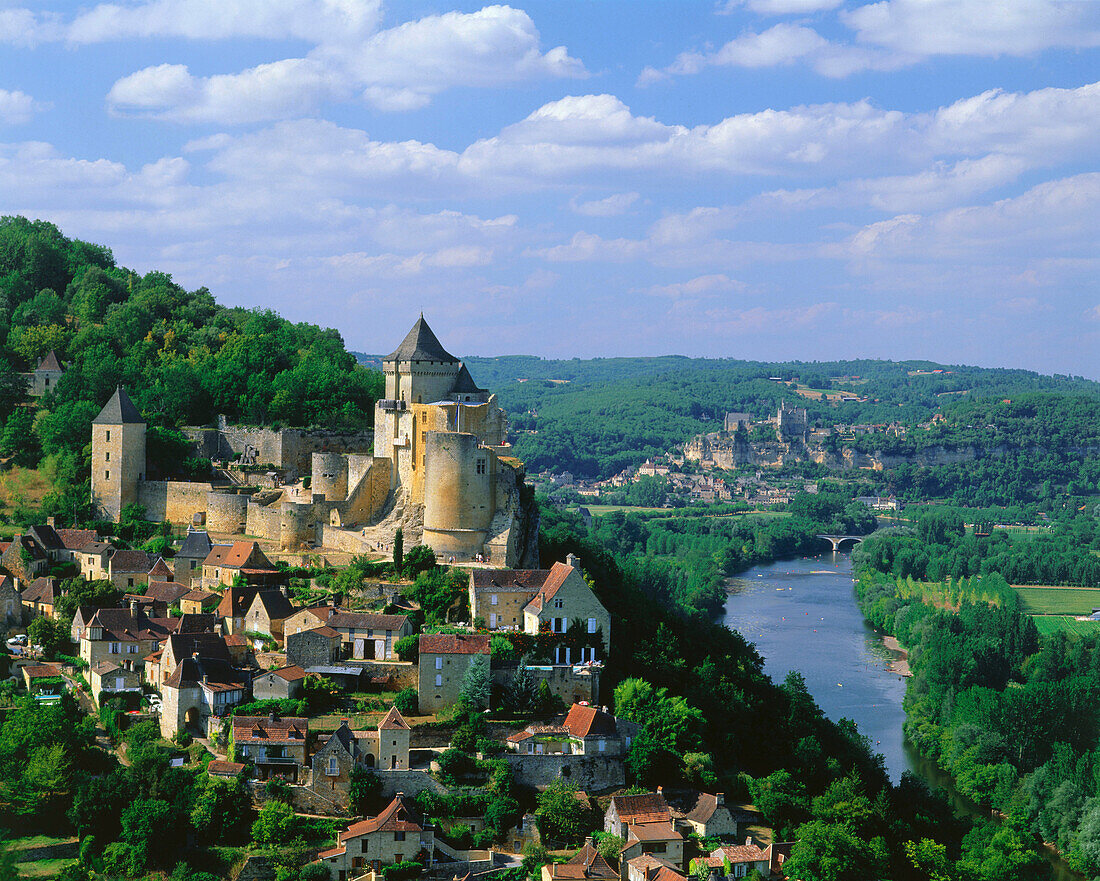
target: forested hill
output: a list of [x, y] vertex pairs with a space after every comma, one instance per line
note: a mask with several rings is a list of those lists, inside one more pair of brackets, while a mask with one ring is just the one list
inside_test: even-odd
[[[958, 440], [981, 435], [990, 418], [1003, 417], [1012, 438], [1023, 437], [1027, 409], [999, 404], [1004, 400], [1043, 392], [1048, 404], [1031, 403], [1044, 417], [1063, 411], [1062, 395], [1073, 396], [1072, 412], [1100, 400], [1100, 383], [1078, 377], [1044, 376], [1030, 371], [942, 365], [924, 361], [889, 362], [876, 360], [772, 363], [677, 357], [546, 360], [525, 355], [464, 359], [479, 384], [496, 392], [509, 415], [517, 451], [531, 470], [568, 469], [583, 477], [604, 477], [659, 454], [699, 433], [717, 430], [726, 411], [744, 411], [759, 417], [773, 415], [782, 399], [807, 408], [811, 419], [823, 424], [900, 422], [914, 426], [940, 412], [948, 416], [949, 426], [936, 434], [937, 442], [951, 441], [950, 430], [959, 428]], [[862, 400], [834, 404], [821, 401], [821, 394], [803, 395], [775, 379], [798, 382], [800, 387]], [[1041, 424], [1031, 421], [1031, 431], [1048, 432], [1052, 427], [1048, 419]], [[1073, 420], [1067, 443], [1077, 437], [1079, 420]], [[970, 417], [968, 407], [985, 408]]]
[[[272, 312], [219, 306], [206, 288], [188, 292], [158, 271], [141, 276], [116, 264], [110, 249], [65, 237], [53, 224], [17, 217], [0, 217], [0, 422], [0, 456], [14, 456], [20, 464], [33, 465], [46, 456], [61, 457], [75, 476], [81, 468], [80, 456], [90, 436], [90, 423], [118, 384], [124, 384], [152, 426], [170, 427], [186, 424], [205, 424], [224, 413], [231, 421], [357, 427], [369, 424], [374, 401], [382, 392], [382, 375], [359, 366], [336, 330], [288, 322]], [[53, 349], [68, 369], [36, 411], [24, 406], [23, 381], [16, 374], [33, 370], [39, 359]]]

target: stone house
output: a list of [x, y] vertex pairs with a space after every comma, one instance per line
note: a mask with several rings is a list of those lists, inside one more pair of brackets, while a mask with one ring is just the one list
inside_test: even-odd
[[172, 582], [174, 579], [174, 573], [162, 557], [158, 556], [154, 561], [152, 566], [147, 574], [150, 582], [156, 581], [161, 582]]
[[209, 762], [206, 769], [209, 776], [221, 779], [235, 779], [239, 777], [247, 766], [245, 764], [215, 759]]
[[624, 839], [626, 843], [620, 858], [621, 877], [626, 881], [626, 867], [629, 860], [644, 855], [653, 855], [682, 869], [684, 858], [684, 839], [674, 827], [670, 809], [660, 789], [654, 793], [613, 796], [605, 814], [604, 829]]
[[145, 658], [145, 680], [155, 687], [160, 687], [171, 675], [184, 658], [197, 657], [211, 659], [230, 664], [233, 660], [222, 636], [213, 632], [188, 632], [186, 633], [174, 633], [168, 636], [160, 650], [152, 653]]
[[625, 881], [686, 881], [686, 876], [671, 862], [651, 854], [643, 854], [622, 862], [622, 866], [625, 870]]
[[341, 647], [340, 633], [325, 625], [309, 630], [289, 633], [286, 637], [286, 654], [288, 663], [297, 665], [306, 669], [334, 665], [339, 659]]
[[259, 633], [269, 636], [281, 644], [283, 640], [285, 619], [295, 611], [290, 601], [284, 589], [260, 590], [256, 593], [245, 614], [245, 632], [250, 633]]
[[142, 597], [152, 606], [152, 615], [160, 617], [167, 616], [169, 608], [180, 605], [180, 610], [185, 612], [180, 604], [180, 599], [189, 592], [188, 586], [172, 581], [153, 580], [151, 576]]
[[618, 881], [619, 873], [600, 855], [592, 836], [590, 835], [576, 855], [564, 863], [549, 863], [543, 866], [541, 872], [542, 881]]
[[392, 707], [380, 722], [376, 731], [352, 731], [347, 720], [342, 720], [341, 725], [315, 753], [312, 759], [312, 789], [321, 796], [342, 802], [347, 799], [352, 770], [357, 766], [370, 769], [404, 771], [409, 769], [411, 729], [396, 707]]
[[290, 665], [279, 669], [256, 675], [252, 682], [253, 696], [256, 700], [279, 699], [297, 699], [304, 687], [304, 682], [307, 677], [305, 670], [295, 665]]
[[300, 717], [280, 717], [273, 713], [268, 716], [234, 716], [232, 723], [233, 759], [254, 763], [257, 779], [267, 779], [272, 776], [286, 777], [295, 782], [307, 765], [306, 753], [309, 729], [308, 720]]
[[206, 736], [209, 730], [211, 719], [225, 716], [232, 707], [243, 701], [247, 693], [249, 681], [248, 673], [234, 667], [225, 661], [197, 656], [189, 656], [182, 659], [161, 686], [162, 706], [160, 717], [161, 735], [169, 739], [182, 729]]
[[412, 633], [412, 627], [408, 616], [339, 611], [329, 617], [326, 625], [340, 634], [344, 657], [359, 660], [398, 660], [393, 648], [398, 640]]
[[41, 693], [60, 694], [67, 687], [63, 684], [52, 683], [48, 684], [42, 680], [54, 680], [62, 676], [59, 665], [46, 663], [44, 664], [22, 666], [21, 671], [25, 686], [30, 693]]
[[140, 675], [136, 671], [123, 667], [116, 662], [104, 660], [88, 669], [88, 678], [92, 699], [98, 708], [101, 692], [110, 695], [123, 692], [142, 692]]
[[0, 555], [0, 566], [15, 579], [17, 589], [29, 583], [47, 571], [49, 562], [47, 554], [33, 538], [24, 534], [16, 534]]
[[108, 580], [109, 576], [108, 567], [108, 561], [110, 556], [115, 550], [113, 546], [105, 542], [94, 540], [84, 545], [76, 555], [81, 569], [81, 576], [87, 581]]
[[470, 574], [469, 587], [469, 604], [474, 620], [481, 619], [489, 630], [522, 630], [524, 625], [523, 609], [538, 592], [550, 574], [550, 570], [478, 569], [473, 569]]
[[225, 587], [215, 613], [223, 622], [226, 633], [236, 634], [245, 632], [245, 621], [248, 610], [260, 588], [249, 586], [231, 586]]
[[739, 816], [744, 821], [751, 818], [739, 810], [736, 816], [726, 804], [723, 792], [712, 794], [693, 790], [686, 793], [672, 805], [672, 817], [689, 834], [694, 834], [707, 838], [717, 838], [724, 841], [737, 838]]
[[464, 677], [473, 660], [480, 655], [488, 658], [490, 637], [488, 633], [471, 634], [423, 634], [419, 638], [418, 685], [418, 700], [420, 713], [433, 714], [456, 703], [459, 698]]
[[[91, 616], [79, 635], [79, 655], [91, 668], [101, 661], [111, 661], [129, 669], [140, 670], [143, 665], [145, 657], [158, 650], [171, 633], [179, 628], [181, 619], [162, 619], [150, 618], [140, 612], [134, 613], [127, 609], [97, 609]], [[78, 624], [74, 617], [74, 630]]]
[[709, 872], [708, 876], [709, 881], [727, 881], [727, 879], [744, 878], [754, 869], [763, 877], [769, 877], [773, 860], [772, 846], [761, 847], [749, 835], [743, 844], [727, 844], [719, 847], [706, 856], [694, 859], [691, 868], [696, 877], [700, 877], [704, 866]]
[[318, 605], [297, 609], [285, 619], [283, 624], [284, 632], [284, 639], [288, 639], [289, 635], [314, 629], [327, 623], [329, 619], [340, 610], [332, 605]]
[[610, 757], [623, 756], [628, 752], [637, 728], [635, 724], [617, 718], [604, 710], [596, 707], [573, 704], [562, 723], [557, 725], [531, 725], [522, 731], [508, 737], [506, 741], [508, 748], [520, 754], [533, 756], [557, 754], [574, 755], [588, 755]]
[[[552, 633], [565, 634], [575, 621], [579, 621], [585, 634], [600, 638], [604, 657], [610, 649], [611, 617], [583, 578], [577, 558], [569, 554], [566, 563], [555, 563], [541, 587], [524, 608], [524, 631], [537, 634], [544, 623]], [[596, 647], [579, 649], [581, 657], [575, 657], [570, 646], [557, 646], [553, 662], [563, 664], [579, 663], [596, 659]]]
[[280, 570], [276, 569], [260, 548], [257, 542], [241, 540], [229, 545], [214, 545], [202, 565], [202, 587], [216, 589], [233, 584], [237, 576], [242, 575], [248, 584], [256, 587], [269, 586], [276, 586], [286, 578]]
[[116, 550], [107, 557], [107, 578], [120, 590], [125, 592], [139, 586], [147, 585], [149, 579], [148, 574], [152, 566], [149, 556], [145, 551], [135, 550]]
[[196, 588], [190, 590], [179, 598], [180, 608], [183, 613], [197, 613], [214, 612], [221, 600], [221, 595], [208, 591]]
[[192, 582], [197, 582], [201, 584], [203, 564], [210, 554], [213, 545], [206, 530], [197, 530], [190, 528], [173, 560], [174, 574], [174, 581], [191, 586], [197, 586]]
[[35, 371], [29, 374], [22, 374], [28, 378], [27, 389], [27, 395], [33, 397], [40, 397], [55, 389], [64, 372], [64, 368], [53, 349], [38, 361]]
[[[38, 577], [22, 591], [21, 600], [24, 618], [29, 619], [40, 616], [44, 616], [53, 619], [57, 617], [56, 602], [61, 596], [58, 581], [55, 577]], [[4, 591], [7, 582], [11, 582], [11, 578], [5, 578], [0, 584], [0, 594]], [[0, 607], [4, 600], [0, 599]], [[13, 582], [10, 587], [14, 590]]]
[[406, 861], [420, 861], [428, 870], [432, 866], [435, 847], [434, 831], [417, 812], [413, 801], [399, 792], [392, 802], [376, 817], [352, 825], [339, 835], [337, 847], [319, 853], [319, 862], [327, 868], [331, 881], [348, 881], [371, 871], [379, 874], [383, 867]]

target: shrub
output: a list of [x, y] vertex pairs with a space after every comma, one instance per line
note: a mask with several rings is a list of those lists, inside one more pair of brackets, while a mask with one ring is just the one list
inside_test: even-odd
[[419, 877], [423, 871], [422, 863], [410, 861], [405, 861], [384, 867], [382, 871], [386, 881], [408, 881], [411, 879]]
[[418, 659], [418, 651], [419, 637], [416, 635], [409, 635], [398, 640], [394, 645], [394, 650], [402, 661], [416, 662]]
[[402, 715], [416, 715], [418, 712], [418, 690], [414, 687], [409, 687], [398, 692], [394, 698], [393, 704]]

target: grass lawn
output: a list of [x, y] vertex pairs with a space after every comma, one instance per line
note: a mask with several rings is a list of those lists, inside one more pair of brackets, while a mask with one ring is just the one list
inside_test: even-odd
[[[52, 487], [51, 476], [37, 470], [14, 467], [0, 475], [0, 512], [9, 513], [20, 502], [27, 506], [36, 508]], [[5, 528], [3, 534], [8, 538], [15, 531], [15, 527]]]
[[62, 843], [72, 840], [66, 837], [53, 837], [45, 835], [27, 836], [26, 837], [11, 839], [6, 842], [8, 849], [15, 851], [19, 851]]
[[599, 516], [617, 511], [630, 512], [665, 512], [672, 513], [674, 509], [651, 507], [642, 507], [622, 505], [604, 505], [594, 504], [581, 506], [586, 507], [593, 516]]
[[1061, 615], [1082, 615], [1091, 613], [1094, 608], [1100, 608], [1100, 588], [1060, 587], [1036, 587], [1020, 586], [1014, 588], [1022, 601], [1026, 610], [1034, 614]]
[[42, 860], [24, 863], [16, 863], [17, 870], [20, 877], [33, 878], [56, 878], [62, 870], [77, 863], [78, 859], [56, 859], [54, 860]]
[[1100, 622], [1080, 621], [1070, 616], [1044, 615], [1031, 616], [1041, 636], [1047, 636], [1059, 631], [1077, 635], [1086, 635], [1099, 632]]

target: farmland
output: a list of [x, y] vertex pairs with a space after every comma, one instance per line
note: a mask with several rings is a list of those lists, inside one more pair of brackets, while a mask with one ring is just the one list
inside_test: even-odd
[[1013, 586], [1028, 612], [1037, 615], [1085, 615], [1091, 613], [1094, 608], [1100, 608], [1100, 588], [1059, 587]]
[[1071, 616], [1043, 615], [1034, 615], [1032, 618], [1041, 636], [1048, 636], [1057, 632], [1063, 632], [1074, 635], [1087, 635], [1100, 632], [1100, 622], [1088, 621], [1083, 621]]

